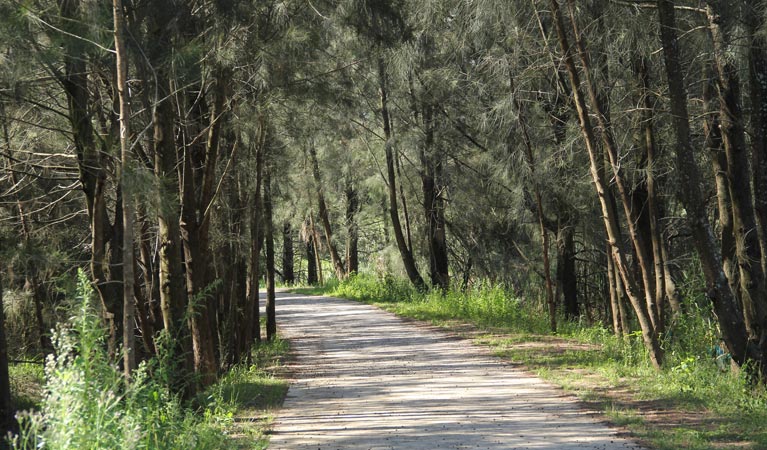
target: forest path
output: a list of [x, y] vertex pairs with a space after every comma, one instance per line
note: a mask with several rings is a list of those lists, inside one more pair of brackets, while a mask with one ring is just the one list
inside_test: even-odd
[[294, 357], [289, 364], [294, 377], [284, 404], [274, 424], [270, 448], [287, 450], [384, 449], [493, 449], [624, 450], [641, 448], [580, 409], [574, 400], [541, 380], [488, 355], [486, 350], [466, 340], [452, 338], [445, 333], [404, 321], [392, 314], [362, 303], [334, 298], [279, 293], [276, 301], [281, 334], [290, 340]]

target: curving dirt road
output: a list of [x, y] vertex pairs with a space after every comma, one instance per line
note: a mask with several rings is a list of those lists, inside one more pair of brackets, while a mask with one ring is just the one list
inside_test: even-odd
[[275, 422], [270, 448], [287, 450], [384, 449], [493, 449], [624, 450], [641, 448], [582, 411], [572, 399], [539, 379], [503, 363], [467, 341], [453, 339], [438, 331], [403, 321], [392, 314], [368, 305], [340, 299], [280, 293], [277, 300], [278, 321], [283, 335], [291, 340], [295, 358], [291, 364], [294, 376], [286, 401]]

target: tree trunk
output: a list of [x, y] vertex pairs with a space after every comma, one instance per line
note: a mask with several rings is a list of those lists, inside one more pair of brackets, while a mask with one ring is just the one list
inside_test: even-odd
[[718, 95], [720, 103], [720, 125], [727, 163], [727, 170], [734, 231], [737, 265], [740, 281], [740, 291], [746, 329], [752, 340], [763, 342], [764, 350], [767, 348], [767, 318], [767, 291], [761, 264], [762, 257], [753, 205], [744, 126], [745, 120], [740, 101], [740, 83], [736, 67], [728, 59], [730, 40], [722, 26], [724, 12], [719, 3], [708, 1], [706, 10], [714, 46], [714, 59], [718, 77]]
[[249, 351], [253, 341], [261, 342], [260, 309], [259, 287], [261, 274], [260, 257], [263, 239], [263, 209], [262, 194], [264, 155], [266, 149], [267, 135], [268, 130], [265, 117], [262, 113], [259, 117], [259, 132], [257, 138], [257, 143], [251, 146], [256, 162], [255, 184], [250, 206], [250, 228], [249, 267], [247, 296], [248, 302], [246, 307], [248, 312], [246, 318], [244, 338], [242, 351]]
[[347, 243], [346, 248], [346, 270], [348, 274], [356, 274], [359, 269], [359, 260], [358, 251], [359, 231], [356, 216], [360, 208], [358, 193], [352, 181], [347, 179], [347, 185], [345, 190], [347, 207], [346, 212]]
[[622, 330], [619, 300], [617, 289], [617, 281], [614, 269], [614, 264], [611, 257], [609, 256], [610, 250], [608, 245], [607, 272], [607, 278], [609, 295], [610, 305], [614, 335], [618, 337], [622, 336]]
[[409, 279], [419, 289], [425, 288], [425, 284], [416, 266], [411, 249], [408, 246], [399, 219], [399, 213], [397, 205], [397, 197], [395, 167], [395, 159], [390, 121], [388, 107], [387, 80], [384, 60], [383, 57], [378, 57], [378, 71], [382, 118], [385, 141], [385, 147], [387, 170], [387, 179], [390, 208], [390, 214], [392, 226], [399, 251]]
[[748, 49], [749, 92], [751, 116], [749, 133], [751, 138], [752, 161], [751, 161], [754, 184], [755, 213], [758, 220], [758, 235], [761, 247], [763, 276], [767, 279], [767, 81], [765, 77], [767, 73], [767, 42], [762, 32], [765, 25], [765, 18], [763, 12], [763, 3], [759, 0], [746, 0], [746, 8], [744, 16], [748, 41], [747, 45]]
[[136, 367], [135, 352], [135, 305], [134, 292], [135, 288], [134, 263], [134, 243], [133, 232], [134, 220], [133, 216], [134, 204], [132, 191], [133, 187], [128, 179], [131, 168], [130, 141], [130, 117], [131, 113], [127, 83], [128, 71], [128, 56], [126, 52], [124, 40], [125, 36], [125, 19], [121, 0], [113, 0], [114, 36], [117, 70], [117, 90], [119, 98], [120, 130], [120, 181], [123, 199], [122, 203], [123, 235], [123, 340], [124, 372], [126, 380], [130, 380], [132, 371]]
[[563, 293], [565, 316], [570, 320], [576, 320], [581, 314], [578, 301], [577, 290], [576, 258], [575, 249], [574, 228], [569, 225], [560, 225], [558, 234], [558, 258], [561, 264], [561, 288]]
[[703, 128], [705, 136], [705, 148], [709, 153], [712, 166], [716, 189], [718, 218], [722, 263], [724, 274], [733, 293], [738, 293], [738, 273], [736, 269], [736, 254], [732, 212], [727, 169], [727, 158], [724, 151], [718, 111], [710, 109], [713, 91], [713, 77], [707, 75], [703, 91], [704, 112], [706, 117], [703, 124]]
[[440, 184], [441, 180], [442, 164], [440, 156], [436, 154], [434, 142], [434, 105], [424, 104], [422, 112], [423, 124], [425, 131], [425, 139], [420, 151], [421, 166], [420, 175], [422, 183], [422, 190], [424, 202], [424, 211], [427, 227], [427, 240], [429, 247], [430, 275], [432, 286], [438, 287], [444, 291], [449, 288], [448, 256], [445, 230], [443, 188]]
[[318, 283], [316, 254], [315, 253], [314, 237], [307, 219], [305, 226], [310, 231], [307, 231], [305, 241], [307, 265], [307, 285], [313, 286]]
[[315, 226], [313, 216], [313, 212], [311, 212], [309, 216], [309, 221], [311, 232], [312, 237], [313, 251], [315, 258], [315, 265], [317, 272], [317, 280], [320, 286], [324, 284], [321, 251], [319, 234], [318, 233]]
[[267, 279], [266, 286], [267, 290], [266, 311], [266, 336], [267, 340], [272, 341], [276, 336], [276, 319], [275, 296], [275, 275], [274, 244], [272, 202], [271, 179], [271, 167], [267, 167], [265, 171], [263, 183], [264, 195], [264, 227], [266, 242], [266, 261]]
[[[91, 233], [91, 257], [90, 266], [93, 283], [101, 301], [103, 317], [109, 333], [108, 345], [110, 354], [115, 355], [118, 337], [122, 335], [122, 311], [121, 278], [118, 270], [110, 271], [106, 249], [111, 239], [113, 247], [120, 245], [112, 234], [113, 229], [110, 225], [105, 195], [106, 174], [101, 154], [108, 155], [107, 149], [98, 149], [94, 138], [95, 134], [89, 110], [90, 96], [87, 65], [75, 43], [69, 37], [64, 44], [64, 76], [62, 82], [68, 102], [68, 113], [72, 128], [75, 150], [77, 157], [80, 181], [85, 195], [87, 210], [89, 214]], [[79, 2], [74, 0], [59, 0], [60, 15], [66, 20], [66, 29], [82, 22], [79, 16]], [[71, 32], [76, 35], [78, 30], [72, 28]]]
[[311, 144], [309, 151], [312, 162], [312, 168], [318, 201], [318, 212], [323, 228], [325, 234], [326, 242], [337, 277], [339, 281], [345, 279], [347, 274], [342, 260], [333, 241], [333, 234], [326, 203], [324, 195], [324, 190], [319, 170], [319, 166], [316, 153], [316, 149]]
[[[646, 207], [642, 205], [640, 216], [646, 218], [649, 233], [645, 239], [651, 245], [647, 252], [652, 255], [653, 263], [656, 315], [661, 329], [664, 329], [664, 307], [667, 290], [666, 283], [665, 262], [663, 258], [666, 253], [663, 248], [665, 243], [662, 237], [660, 210], [660, 199], [658, 192], [656, 170], [658, 158], [654, 130], [654, 100], [650, 83], [649, 61], [644, 57], [639, 57], [635, 63], [635, 67], [640, 95], [640, 104], [642, 108], [640, 116], [641, 141], [643, 150], [644, 167], [646, 167], [646, 173], [643, 180], [647, 195]], [[668, 300], [675, 314], [681, 313], [677, 304], [670, 297]]]
[[282, 265], [283, 282], [288, 285], [292, 285], [295, 283], [294, 266], [293, 234], [292, 227], [289, 221], [285, 221], [283, 225], [283, 242]]
[[743, 317], [736, 299], [727, 282], [722, 266], [721, 254], [710, 226], [704, 198], [700, 189], [700, 177], [691, 143], [691, 137], [687, 107], [687, 94], [680, 60], [674, 6], [671, 0], [658, 0], [658, 14], [660, 23], [661, 39], [668, 83], [673, 127], [675, 132], [676, 169], [679, 175], [681, 187], [678, 191], [686, 211], [707, 283], [708, 295], [713, 304], [724, 340], [735, 362], [741, 365], [750, 359], [756, 361], [762, 373], [767, 373], [760, 342], [755, 342], [746, 335]]
[[9, 373], [9, 362], [7, 342], [5, 331], [5, 321], [3, 299], [3, 290], [2, 281], [0, 278], [0, 431], [5, 431], [4, 426], [12, 423], [15, 412], [11, 401], [11, 397]]
[[547, 302], [549, 313], [549, 318], [551, 331], [555, 333], [557, 329], [556, 314], [556, 306], [551, 275], [549, 251], [549, 237], [546, 229], [543, 208], [541, 192], [536, 173], [536, 163], [528, 130], [525, 111], [517, 96], [513, 76], [511, 73], [509, 77], [511, 93], [516, 110], [524, 147], [525, 158], [530, 174], [530, 180], [532, 185], [535, 198], [538, 223], [541, 236], [542, 254]]
[[[600, 162], [595, 148], [596, 138], [581, 90], [581, 81], [572, 54], [572, 50], [568, 41], [558, 0], [552, 0], [551, 5], [560, 46], [562, 51], [583, 136], [589, 156], [592, 177], [601, 205], [604, 223], [613, 258], [616, 264], [616, 271], [624, 283], [626, 292], [638, 318], [642, 332], [643, 340], [649, 353], [652, 364], [658, 369], [661, 365], [663, 353], [660, 347], [657, 334], [649, 318], [646, 304], [639, 298], [637, 285], [628, 265], [625, 253], [622, 250], [618, 238], [620, 234], [617, 213], [608, 200], [607, 187], [604, 180], [600, 175]], [[614, 148], [608, 133], [609, 127], [603, 127], [603, 134], [608, 153], [613, 153]], [[603, 114], [594, 98], [595, 90], [589, 89], [593, 104], [597, 107], [597, 116], [604, 120]], [[617, 168], [617, 155], [610, 155], [614, 168]], [[592, 82], [587, 78], [587, 86]], [[626, 200], [625, 190], [623, 196]]]

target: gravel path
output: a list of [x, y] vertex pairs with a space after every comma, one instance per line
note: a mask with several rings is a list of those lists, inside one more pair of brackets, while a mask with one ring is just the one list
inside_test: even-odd
[[277, 300], [278, 321], [283, 336], [289, 338], [296, 357], [291, 364], [294, 376], [284, 407], [277, 414], [270, 449], [354, 450], [413, 449], [577, 449], [624, 450], [641, 448], [582, 411], [572, 399], [539, 379], [506, 364], [465, 340], [452, 339], [444, 333], [403, 321], [394, 315], [371, 306], [345, 300], [280, 293]]

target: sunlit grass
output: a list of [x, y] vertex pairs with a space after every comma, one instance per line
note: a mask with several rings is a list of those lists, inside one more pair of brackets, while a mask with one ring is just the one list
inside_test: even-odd
[[628, 429], [643, 442], [659, 449], [725, 449], [734, 447], [757, 450], [767, 448], [767, 396], [764, 386], [751, 384], [743, 375], [717, 364], [714, 355], [719, 340], [715, 323], [705, 301], [696, 302], [690, 294], [685, 316], [674, 319], [663, 339], [666, 361], [663, 371], [653, 370], [638, 333], [621, 339], [601, 325], [566, 321], [560, 316], [557, 335], [550, 333], [547, 315], [540, 304], [519, 299], [500, 287], [480, 284], [466, 291], [422, 292], [415, 289], [405, 280], [361, 275], [340, 283], [334, 281], [322, 288], [306, 289], [301, 293], [330, 295], [371, 303], [400, 315], [465, 333], [479, 344], [491, 347], [497, 356], [522, 365], [542, 378], [560, 386], [577, 396], [591, 408], [600, 411], [613, 423]]

